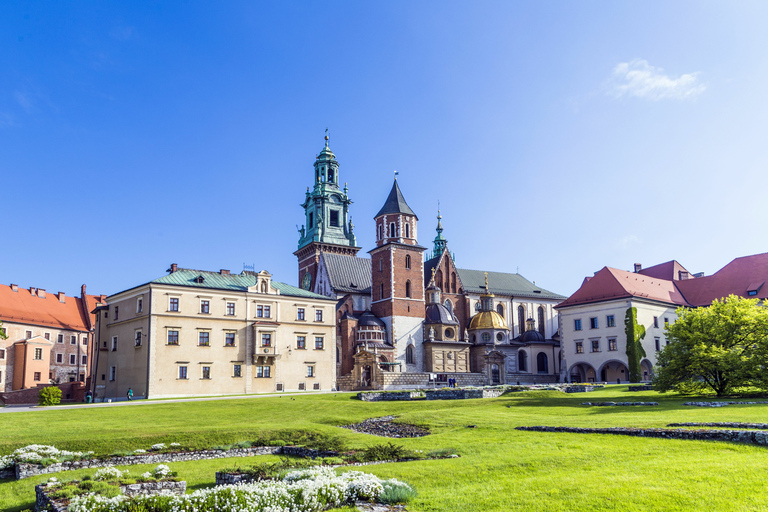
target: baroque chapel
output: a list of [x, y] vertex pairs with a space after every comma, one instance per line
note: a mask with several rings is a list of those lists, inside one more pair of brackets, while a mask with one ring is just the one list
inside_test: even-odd
[[561, 352], [556, 305], [566, 298], [539, 287], [519, 274], [473, 270], [459, 268], [443, 234], [442, 217], [438, 210], [436, 232], [431, 249], [418, 244], [419, 217], [407, 204], [396, 177], [389, 193], [374, 219], [375, 246], [368, 251], [369, 257], [360, 257], [350, 216], [350, 201], [347, 184], [340, 188], [339, 164], [325, 136], [325, 145], [315, 159], [313, 186], [307, 188], [302, 206], [305, 216], [296, 252], [299, 284], [306, 290], [336, 299], [337, 385], [340, 389], [394, 389], [423, 386], [452, 379], [460, 385], [488, 385], [508, 383], [555, 382], [561, 379]]

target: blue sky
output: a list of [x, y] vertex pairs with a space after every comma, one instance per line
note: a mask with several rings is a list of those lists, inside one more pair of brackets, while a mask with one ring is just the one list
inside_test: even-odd
[[303, 222], [302, 200], [327, 126], [343, 180], [349, 183], [356, 234], [364, 252], [373, 247], [373, 217], [385, 200], [396, 168], [405, 198], [420, 218], [420, 242], [430, 247], [440, 200], [445, 234], [461, 268], [519, 272], [544, 288], [569, 296], [587, 276], [606, 265], [625, 269], [677, 259], [691, 271], [712, 273], [735, 257], [767, 251], [768, 218], [764, 200], [768, 164], [766, 84], [768, 77], [768, 5], [764, 2], [298, 2], [3, 2], [0, 7], [0, 213], [3, 219], [0, 282], [75, 294], [83, 282], [91, 293], [111, 294], [163, 275], [171, 262], [190, 268], [241, 271], [244, 262], [271, 271], [277, 280], [297, 284], [296, 225]]

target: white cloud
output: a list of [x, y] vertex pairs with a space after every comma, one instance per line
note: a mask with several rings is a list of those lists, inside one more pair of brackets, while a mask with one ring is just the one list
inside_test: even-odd
[[670, 99], [676, 99], [681, 100], [694, 98], [705, 91], [706, 85], [698, 81], [699, 72], [688, 73], [675, 78], [664, 73], [663, 69], [652, 66], [645, 60], [636, 59], [629, 62], [619, 63], [614, 69], [608, 84], [608, 93], [616, 97], [629, 96], [653, 100]]
[[631, 234], [615, 240], [614, 241], [615, 248], [619, 250], [626, 250], [632, 246], [639, 244], [641, 242], [640, 238], [633, 234]]

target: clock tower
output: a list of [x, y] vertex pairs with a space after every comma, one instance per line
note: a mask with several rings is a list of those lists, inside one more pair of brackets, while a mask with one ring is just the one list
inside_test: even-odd
[[355, 256], [361, 248], [357, 246], [349, 211], [349, 206], [352, 202], [347, 195], [348, 190], [346, 182], [343, 189], [339, 189], [339, 165], [334, 154], [328, 146], [329, 137], [326, 133], [324, 147], [316, 158], [314, 165], [314, 187], [307, 187], [304, 201], [301, 205], [305, 212], [305, 223], [299, 230], [298, 250], [294, 252], [298, 260], [298, 272], [299, 286], [306, 290], [314, 291], [320, 254], [324, 252]]

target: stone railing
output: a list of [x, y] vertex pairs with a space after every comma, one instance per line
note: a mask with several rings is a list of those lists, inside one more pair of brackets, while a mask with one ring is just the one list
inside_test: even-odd
[[527, 431], [588, 434], [606, 434], [673, 439], [735, 442], [742, 443], [768, 446], [768, 432], [742, 430], [706, 429], [693, 430], [681, 429], [646, 428], [626, 428], [620, 427], [598, 428], [556, 427], [542, 426], [531, 426], [529, 427], [516, 427], [516, 430]]
[[208, 450], [165, 453], [150, 453], [116, 457], [111, 457], [104, 459], [90, 459], [57, 463], [45, 466], [39, 464], [21, 463], [16, 465], [14, 474], [17, 479], [21, 479], [43, 474], [47, 474], [73, 470], [111, 466], [120, 466], [142, 464], [151, 464], [224, 458], [237, 457], [247, 457], [259, 455], [278, 454], [283, 452], [284, 447], [263, 447], [239, 448], [225, 451], [219, 450]]
[[[122, 493], [130, 498], [139, 495], [151, 495], [163, 493], [168, 493], [182, 495], [186, 492], [186, 481], [177, 482], [171, 481], [161, 481], [159, 482], [150, 482], [122, 485], [120, 487]], [[35, 511], [67, 512], [68, 504], [64, 504], [50, 498], [47, 491], [48, 487], [44, 485], [36, 485], [35, 490], [36, 494]]]

